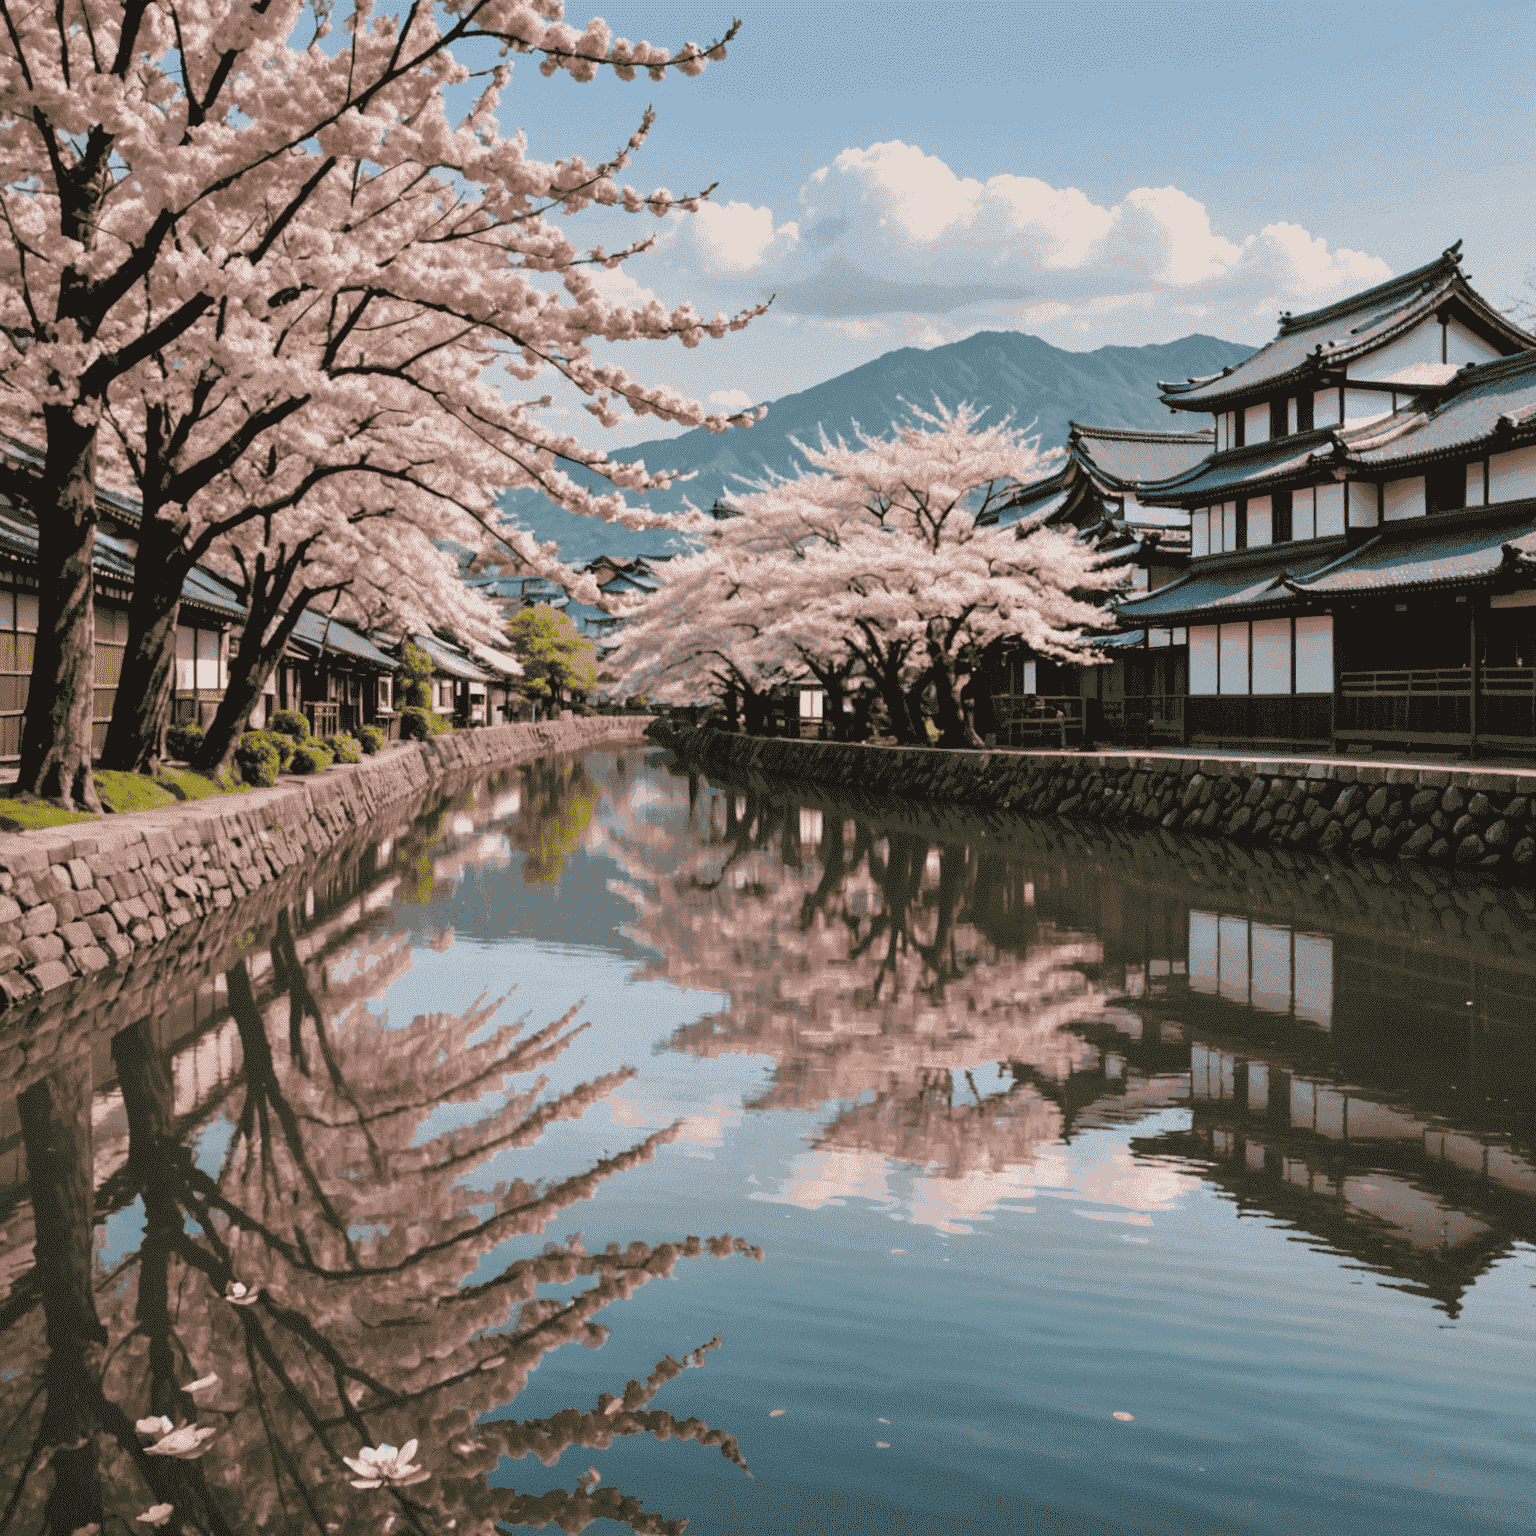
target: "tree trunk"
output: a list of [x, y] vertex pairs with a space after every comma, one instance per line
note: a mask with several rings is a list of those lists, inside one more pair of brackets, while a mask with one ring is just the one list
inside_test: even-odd
[[878, 691], [886, 707], [891, 731], [898, 746], [917, 744], [923, 738], [914, 733], [906, 696], [900, 684], [900, 667], [893, 664], [879, 669], [875, 674]]
[[90, 1054], [83, 1053], [18, 1096], [17, 1103], [26, 1154], [35, 1234], [34, 1256], [43, 1299], [48, 1357], [45, 1373], [47, 1396], [40, 1436], [54, 1474], [44, 1516], [52, 1536], [63, 1536], [103, 1520], [98, 1453], [98, 1405], [106, 1335], [94, 1306], [92, 1245], [95, 1209], [91, 1119], [92, 1075]]
[[249, 614], [232, 662], [224, 695], [192, 764], [201, 772], [217, 774], [231, 770], [235, 750], [247, 728], [252, 709], [265, 691], [265, 685], [275, 669], [306, 606], [318, 593], [306, 587], [294, 597], [270, 638], [263, 640], [269, 624], [278, 616], [292, 575], [284, 579], [282, 563], [270, 574], [270, 585], [261, 579], [264, 569], [258, 564], [258, 578], [248, 596]]
[[766, 734], [771, 700], [767, 695], [743, 686], [742, 693], [744, 712], [744, 725], [745, 733], [750, 736], [761, 736]]
[[130, 602], [128, 642], [123, 659], [123, 669], [101, 758], [103, 768], [151, 774], [159, 767], [164, 728], [169, 724], [177, 627], [183, 582], [191, 568], [179, 530], [174, 532], [147, 509], [140, 532], [137, 569], [154, 572], [154, 580], [136, 580]]
[[923, 708], [923, 700], [930, 680], [925, 672], [904, 694], [906, 709], [914, 744], [921, 746], [928, 745], [927, 721]]
[[95, 643], [93, 559], [97, 520], [95, 496], [96, 427], [80, 427], [67, 407], [45, 407], [47, 442], [44, 483], [50, 491], [35, 509], [38, 528], [39, 618], [30, 688], [22, 732], [18, 788], [65, 806], [102, 813], [92, 778], [92, 733]]
[[939, 645], [930, 643], [929, 652], [932, 665], [929, 673], [935, 689], [935, 718], [940, 730], [939, 745], [947, 748], [964, 749], [980, 744], [967, 721], [955, 688], [955, 681], [952, 661]]

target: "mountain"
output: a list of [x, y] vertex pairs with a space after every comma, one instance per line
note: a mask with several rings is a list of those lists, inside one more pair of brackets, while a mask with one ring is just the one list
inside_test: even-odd
[[[651, 441], [615, 452], [615, 457], [643, 460], [649, 469], [697, 470], [695, 479], [646, 499], [655, 510], [677, 510], [685, 497], [705, 509], [719, 496], [742, 493], [738, 475], [756, 478], [769, 468], [791, 474], [801, 462], [790, 439], [816, 445], [821, 427], [831, 436], [851, 433], [855, 421], [876, 436], [907, 414], [902, 401], [929, 408], [936, 396], [949, 408], [965, 402], [994, 408], [986, 420], [1011, 412], [1016, 423], [1038, 434], [1043, 448], [1065, 444], [1070, 420], [1101, 426], [1173, 430], [1205, 424], [1173, 414], [1158, 401], [1157, 382], [1212, 374], [1249, 356], [1254, 349], [1197, 333], [1167, 344], [1068, 352], [1022, 332], [985, 332], [933, 349], [902, 348], [811, 388], [771, 403], [767, 417], [753, 428], [712, 435], [702, 427], [670, 440]], [[533, 492], [516, 492], [502, 503], [517, 522], [545, 539], [557, 539], [563, 560], [577, 565], [604, 553], [615, 556], [664, 552], [677, 544], [670, 534], [632, 531], [566, 513]]]

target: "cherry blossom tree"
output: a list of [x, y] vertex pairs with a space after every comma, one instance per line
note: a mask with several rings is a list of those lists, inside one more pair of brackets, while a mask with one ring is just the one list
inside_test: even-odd
[[[650, 121], [611, 160], [538, 162], [496, 123], [514, 55], [537, 55], [542, 73], [698, 74], [730, 39], [674, 52], [615, 38], [600, 20], [578, 33], [551, 0], [477, 0], [384, 16], [359, 0], [343, 15], [296, 0], [76, 0], [28, 11], [5, 0], [0, 49], [0, 219], [0, 320], [8, 346], [0, 369], [6, 417], [42, 441], [40, 470], [7, 469], [0, 488], [37, 514], [42, 597], [34, 680], [23, 730], [21, 784], [36, 793], [91, 806], [92, 567], [98, 475], [113, 469], [99, 429], [109, 407], [143, 419], [147, 446], [165, 393], [206, 397], [173, 415], [207, 440], [143, 458], [172, 545], [198, 538], [199, 466], [227, 471], [241, 453], [263, 451], [262, 433], [306, 410], [369, 420], [346, 390], [376, 393], [387, 379], [417, 398], [409, 419], [444, 411], [499, 458], [503, 485], [534, 485], [572, 509], [641, 526], [649, 515], [622, 494], [665, 483], [539, 424], [534, 402], [509, 399], [486, 365], [523, 384], [550, 367], [591, 397], [590, 411], [608, 425], [620, 409], [723, 430], [729, 419], [594, 356], [593, 342], [716, 337], [750, 319], [608, 303], [584, 268], [616, 265], [648, 244], [580, 252], [548, 217], [600, 206], [661, 215], [698, 206], [662, 190], [647, 196], [617, 181]], [[448, 93], [476, 78], [484, 87], [461, 122], [449, 119]], [[609, 480], [613, 490], [595, 496], [564, 472], [575, 463]], [[414, 334], [414, 352], [391, 351], [389, 343]]]
[[629, 691], [655, 691], [661, 678], [677, 689], [697, 688], [714, 675], [694, 636], [672, 633], [668, 623], [689, 610], [705, 634], [726, 635], [755, 658], [781, 659], [790, 651], [816, 676], [835, 675], [838, 663], [852, 658], [883, 698], [898, 741], [927, 739], [919, 704], [930, 689], [943, 745], [970, 745], [975, 739], [960, 705], [961, 687], [987, 645], [1014, 636], [1041, 654], [1077, 662], [1093, 658], [1089, 632], [1103, 621], [1103, 609], [1087, 599], [1119, 581], [1077, 537], [1031, 519], [1003, 529], [978, 524], [1022, 484], [1048, 471], [1050, 459], [1008, 422], [984, 428], [976, 409], [918, 411], [883, 440], [860, 432], [855, 446], [824, 441], [818, 450], [799, 445], [808, 469], [741, 497], [695, 559], [670, 563], [658, 598], [641, 600], [610, 664]]

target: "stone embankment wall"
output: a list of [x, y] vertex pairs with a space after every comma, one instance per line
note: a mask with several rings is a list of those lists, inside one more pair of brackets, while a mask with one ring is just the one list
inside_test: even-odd
[[313, 778], [281, 780], [275, 787], [37, 832], [0, 835], [0, 1007], [8, 1011], [0, 1049], [0, 1082], [16, 1077], [27, 1059], [47, 1053], [39, 1034], [57, 1029], [62, 1021], [117, 999], [137, 974], [146, 986], [164, 979], [169, 950], [216, 948], [225, 932], [251, 927], [272, 903], [254, 901], [255, 893], [297, 883], [312, 875], [319, 858], [352, 838], [387, 807], [424, 796], [435, 784], [460, 771], [504, 767], [546, 755], [639, 738], [648, 719], [619, 716], [485, 728], [394, 747], [357, 765], [339, 766]]
[[727, 775], [754, 775], [924, 802], [944, 802], [1222, 838], [1234, 843], [1407, 860], [1501, 873], [1527, 882], [1536, 877], [1536, 775], [1528, 772], [1372, 765], [1367, 761], [1196, 759], [1109, 753], [961, 752], [744, 737], [710, 729], [658, 736], [686, 762]]

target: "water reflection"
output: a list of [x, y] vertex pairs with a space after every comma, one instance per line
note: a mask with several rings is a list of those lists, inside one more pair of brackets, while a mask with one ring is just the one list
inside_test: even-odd
[[[729, 998], [727, 1006], [672, 1034], [669, 1048], [709, 1059], [736, 1052], [769, 1058], [768, 1085], [748, 1108], [815, 1110], [818, 1131], [778, 1183], [755, 1196], [808, 1210], [857, 1199], [948, 1234], [1047, 1192], [1082, 1196], [1092, 1216], [1137, 1225], [1204, 1179], [1227, 1191], [1242, 1213], [1278, 1218], [1456, 1314], [1466, 1288], [1515, 1242], [1536, 1240], [1536, 1118], [1530, 1028], [1536, 988], [1530, 895], [1461, 885], [1386, 866], [1351, 868], [1099, 831], [809, 800], [751, 784], [690, 781], [681, 813], [610, 839], [656, 975]], [[1066, 1151], [1084, 1130], [1156, 1119], [1156, 1131], [1087, 1161]]]
[[[572, 1013], [536, 1028], [501, 1021], [495, 1000], [388, 1028], [369, 1006], [413, 964], [397, 896], [426, 902], [441, 880], [507, 856], [508, 831], [546, 879], [590, 820], [590, 783], [556, 764], [470, 786], [340, 868], [322, 869], [264, 934], [246, 933], [189, 998], [129, 1022], [101, 1019], [98, 1040], [28, 1085], [5, 1107], [0, 1402], [1, 1529], [66, 1533], [108, 1529], [380, 1531], [489, 1530], [496, 1522], [580, 1529], [602, 1517], [644, 1532], [680, 1532], [687, 1521], [649, 1514], [633, 1495], [590, 1478], [534, 1495], [487, 1481], [505, 1457], [554, 1463], [569, 1448], [600, 1449], [631, 1435], [693, 1440], [746, 1467], [732, 1434], [655, 1406], [657, 1393], [721, 1342], [717, 1337], [582, 1407], [523, 1421], [509, 1410], [543, 1356], [564, 1343], [603, 1344], [606, 1309], [690, 1257], [760, 1252], [732, 1236], [586, 1250], [579, 1235], [537, 1244], [550, 1222], [674, 1138], [677, 1127], [660, 1130], [559, 1179], [476, 1184], [475, 1169], [535, 1145], [553, 1122], [577, 1118], [634, 1075], [630, 1067], [554, 1092], [547, 1075], [585, 1028]], [[425, 1129], [448, 1106], [459, 1106], [448, 1129]]]

